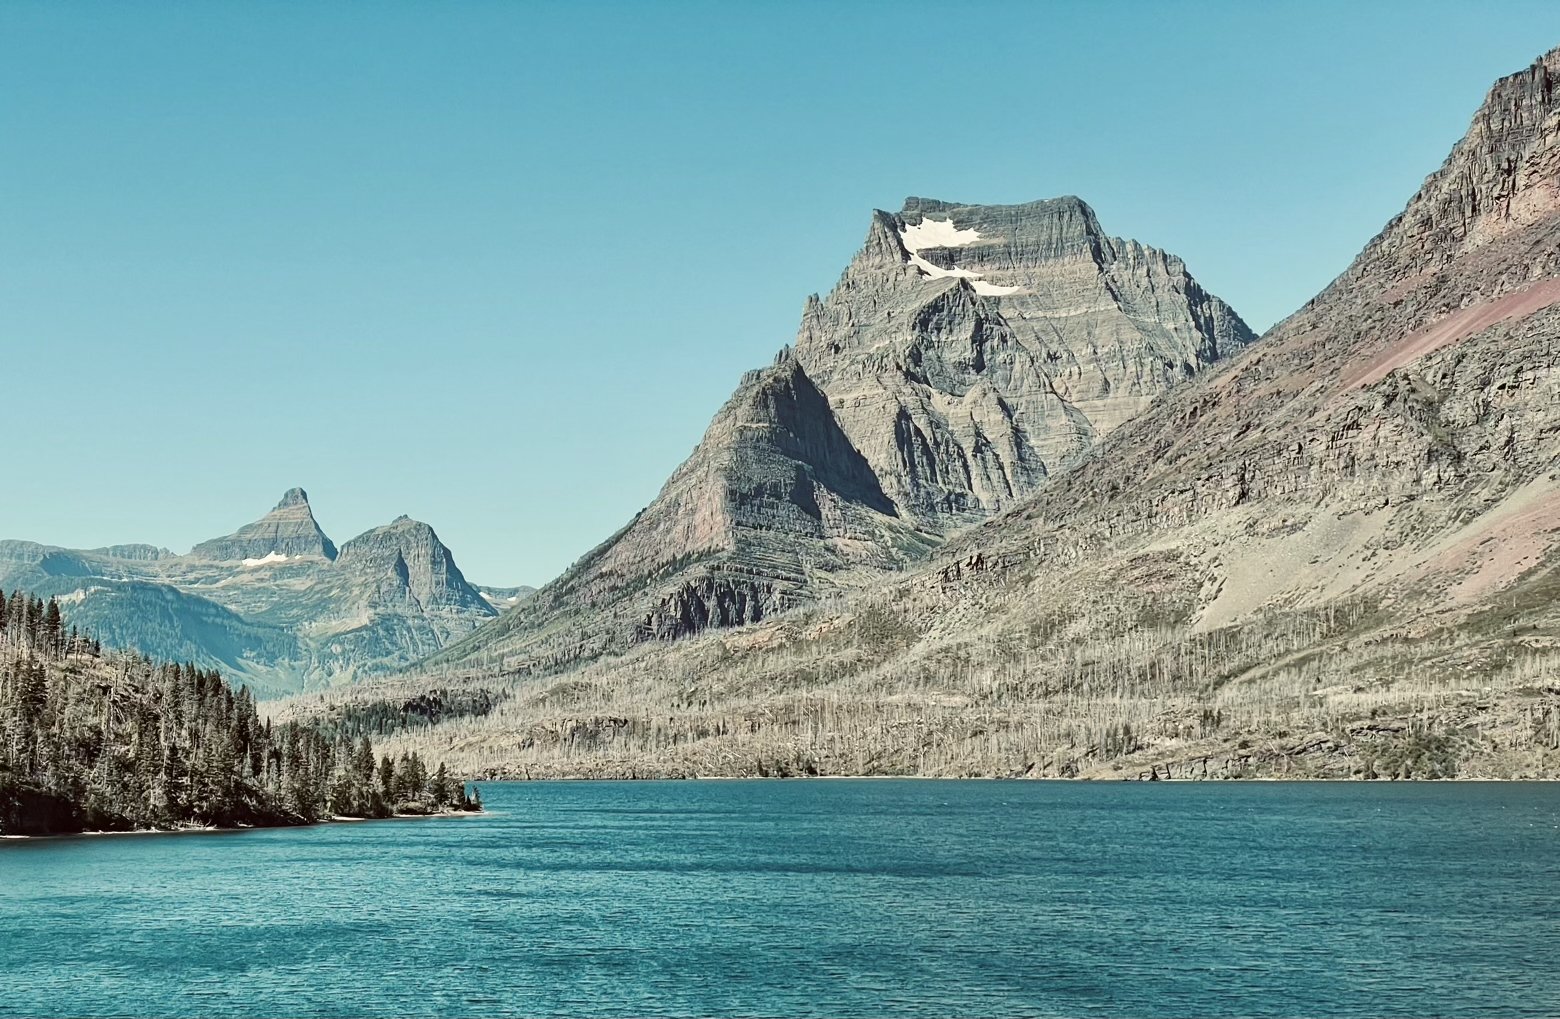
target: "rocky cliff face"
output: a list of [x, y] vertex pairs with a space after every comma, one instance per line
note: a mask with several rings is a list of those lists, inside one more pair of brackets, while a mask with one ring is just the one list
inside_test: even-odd
[[[1560, 64], [1553, 50], [1526, 70], [1498, 81], [1475, 116], [1467, 134], [1458, 142], [1439, 171], [1431, 175], [1406, 207], [1361, 254], [1343, 280], [1357, 282], [1368, 274], [1382, 283], [1441, 271], [1469, 252], [1547, 221], [1560, 203], [1560, 148], [1556, 136], [1555, 104], [1560, 87]], [[1543, 268], [1519, 259], [1512, 270], [1527, 266], [1541, 273]]]
[[0, 542], [0, 586], [18, 586], [63, 599], [72, 618], [108, 644], [139, 649], [154, 656], [212, 667], [267, 694], [339, 682], [404, 666], [435, 652], [499, 614], [496, 605], [465, 580], [450, 551], [427, 524], [403, 517], [352, 539], [339, 550], [318, 527], [303, 489], [292, 489], [272, 512], [227, 537], [201, 543], [186, 557], [144, 545], [122, 545], [89, 551], [66, 550], [20, 541]]
[[200, 543], [191, 550], [191, 557], [227, 562], [270, 557], [308, 556], [334, 560], [337, 553], [335, 546], [319, 527], [313, 516], [306, 492], [299, 487], [287, 491], [275, 508], [257, 521], [247, 524], [232, 534]]
[[448, 651], [441, 660], [482, 662], [521, 670], [545, 668], [634, 644], [752, 622], [919, 561], [951, 532], [1010, 505], [1083, 457], [1096, 442], [1167, 390], [1244, 346], [1253, 334], [1225, 304], [1202, 290], [1173, 255], [1104, 234], [1090, 208], [1074, 197], [1012, 206], [969, 206], [911, 198], [901, 213], [874, 212], [865, 243], [828, 297], [808, 299], [796, 343], [769, 368], [748, 374], [711, 424], [693, 455], [674, 472], [655, 501], [621, 531], [503, 619]]

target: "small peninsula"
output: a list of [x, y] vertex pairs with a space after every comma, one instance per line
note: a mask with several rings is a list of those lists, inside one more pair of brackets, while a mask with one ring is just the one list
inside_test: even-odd
[[369, 736], [311, 721], [274, 723], [262, 717], [249, 690], [229, 686], [215, 670], [152, 661], [135, 653], [110, 651], [65, 622], [58, 602], [16, 591], [0, 601], [0, 836], [305, 825], [329, 820], [481, 810], [480, 801], [441, 764], [432, 769], [416, 751], [377, 758]]

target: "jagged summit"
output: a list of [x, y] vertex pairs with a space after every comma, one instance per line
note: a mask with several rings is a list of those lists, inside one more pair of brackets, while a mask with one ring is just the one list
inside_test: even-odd
[[238, 561], [249, 560], [274, 561], [282, 557], [313, 556], [334, 560], [338, 551], [314, 519], [305, 490], [293, 487], [285, 493], [274, 509], [258, 520], [248, 524], [229, 535], [208, 540], [196, 545], [189, 553], [191, 557], [220, 561]]

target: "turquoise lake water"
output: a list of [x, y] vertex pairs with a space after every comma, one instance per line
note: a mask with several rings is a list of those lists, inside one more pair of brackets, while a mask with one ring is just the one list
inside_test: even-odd
[[1560, 1013], [1560, 784], [1136, 784], [830, 780], [810, 781], [483, 784], [490, 816], [197, 835], [96, 837], [0, 843], [0, 1015], [1098, 1015], [1552, 1015]]

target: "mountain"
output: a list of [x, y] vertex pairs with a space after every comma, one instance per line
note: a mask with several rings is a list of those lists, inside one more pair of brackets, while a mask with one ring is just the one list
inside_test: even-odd
[[1230, 308], [1201, 289], [1179, 259], [1153, 248], [1107, 236], [1087, 204], [1071, 197], [1011, 206], [963, 205], [911, 197], [900, 213], [874, 212], [865, 242], [827, 298], [808, 298], [796, 341], [768, 367], [748, 374], [653, 502], [624, 528], [498, 621], [443, 652], [437, 660], [524, 671], [551, 668], [655, 640], [761, 621], [922, 561], [950, 534], [1021, 499], [1084, 456], [1097, 442], [1164, 393], [1249, 344], [1253, 334]]
[[1180, 260], [1154, 248], [1105, 236], [1091, 208], [1075, 197], [1012, 206], [970, 206], [910, 197], [899, 215], [875, 212], [866, 243], [827, 298], [808, 300], [796, 344], [797, 358], [829, 399], [842, 429], [869, 462], [900, 510], [940, 532], [1003, 508], [1075, 461], [1099, 440], [1174, 385], [1246, 346], [1254, 335], [1230, 308], [1201, 289]]
[[494, 604], [464, 578], [452, 554], [429, 525], [404, 517], [366, 532], [338, 548], [317, 524], [305, 491], [290, 489], [271, 512], [227, 536], [199, 543], [184, 557], [146, 545], [118, 545], [90, 551], [62, 549], [23, 541], [0, 541], [0, 585], [60, 598], [71, 621], [109, 645], [219, 670], [267, 695], [353, 680], [404, 666], [433, 653], [499, 614]]
[[[1140, 408], [995, 516], [950, 536], [925, 563], [834, 600], [727, 632], [645, 646], [547, 678], [499, 676], [476, 666], [440, 677], [483, 690], [481, 718], [460, 721], [464, 751], [497, 773], [619, 775], [893, 773], [1124, 777], [1560, 777], [1560, 329], [1560, 49], [1495, 84], [1446, 161], [1331, 285], [1254, 344]], [[996, 287], [1026, 285], [970, 254], [947, 258], [980, 223], [953, 214], [927, 261], [946, 272], [971, 270]], [[934, 510], [959, 493], [897, 477], [880, 486], [896, 506]], [[798, 358], [831, 401], [850, 399], [817, 363], [819, 341], [809, 336]], [[888, 460], [860, 422], [840, 426], [871, 465]], [[874, 241], [889, 266], [900, 221], [880, 218]], [[394, 687], [353, 691], [353, 699], [399, 696]]]
[[484, 612], [489, 604], [466, 579], [455, 563], [452, 554], [429, 525], [402, 515], [387, 525], [374, 528], [353, 539], [341, 548], [336, 565], [351, 576], [376, 580], [380, 599], [393, 603], [407, 602], [426, 612], [443, 610], [455, 613]]
[[286, 492], [275, 508], [259, 520], [245, 525], [231, 535], [199, 543], [190, 552], [191, 557], [219, 561], [263, 560], [267, 557], [287, 557], [311, 556], [331, 560], [336, 558], [337, 549], [315, 522], [306, 492], [299, 487]]

